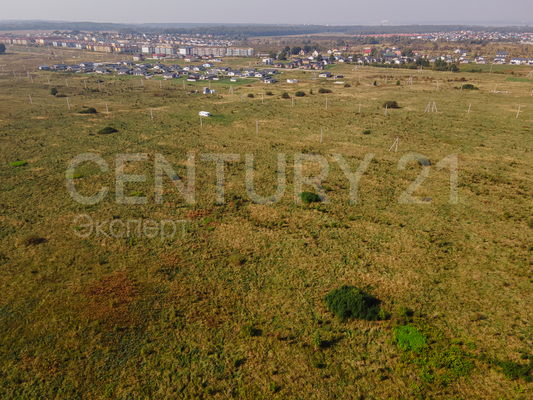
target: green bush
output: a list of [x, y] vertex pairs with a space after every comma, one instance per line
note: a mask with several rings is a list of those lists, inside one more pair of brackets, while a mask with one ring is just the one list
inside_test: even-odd
[[14, 166], [23, 166], [27, 164], [27, 162], [25, 161], [15, 161], [17, 162], [13, 162], [9, 165]]
[[273, 92], [271, 91], [266, 91], [266, 93], [265, 94], [269, 96], [272, 96], [273, 94]]
[[68, 97], [64, 94], [59, 94], [59, 93], [55, 96], [59, 98], [63, 98]]
[[281, 96], [281, 98], [285, 99], [289, 99], [290, 97], [288, 93], [289, 92], [283, 92]]
[[352, 86], [348, 83], [347, 83], [343, 86], [346, 88], [348, 88]]
[[52, 96], [56, 96], [58, 92], [57, 88], [54, 87], [50, 89], [50, 93]]
[[471, 84], [464, 84], [463, 86], [463, 90], [479, 90], [479, 88]]
[[314, 94], [313, 93], [313, 91], [311, 88], [310, 90], [310, 95]]
[[528, 364], [520, 364], [510, 360], [498, 362], [498, 365], [502, 368], [502, 372], [506, 379], [511, 380], [515, 380], [521, 378], [526, 382], [533, 382], [533, 376], [530, 374], [533, 370], [533, 360], [532, 358]]
[[374, 81], [373, 84], [375, 86], [377, 86], [377, 81]]
[[306, 94], [302, 91], [297, 91], [295, 94], [296, 97], [304, 97], [305, 95]]
[[380, 313], [380, 301], [375, 297], [355, 287], [345, 285], [331, 292], [325, 296], [326, 303], [330, 311], [337, 316], [340, 321], [346, 322], [350, 319], [361, 319], [371, 321], [378, 320], [383, 313]]
[[396, 86], [400, 86], [401, 84], [400, 80], [397, 80], [396, 85]]
[[79, 113], [84, 114], [96, 114], [97, 112], [97, 110], [96, 109], [92, 107], [89, 107], [84, 109], [80, 111], [79, 112]]
[[367, 129], [368, 130], [364, 130], [363, 133], [363, 134], [367, 135], [371, 133], [371, 131]]
[[416, 352], [425, 347], [426, 347], [426, 339], [424, 335], [414, 327], [410, 325], [405, 326], [397, 327], [393, 330], [395, 335], [394, 339], [398, 346], [403, 350], [411, 350]]
[[249, 98], [254, 98], [254, 95], [251, 93], [250, 93], [246, 96]]
[[330, 93], [331, 93], [333, 92], [329, 89], [324, 88], [320, 88], [318, 92], [321, 94]]
[[118, 130], [112, 127], [108, 126], [98, 131], [98, 134], [109, 134], [118, 132]]
[[397, 102], [395, 101], [387, 101], [383, 104], [383, 108], [394, 109], [400, 108]]
[[320, 202], [321, 200], [318, 194], [311, 192], [303, 192], [301, 195], [302, 202], [308, 204], [315, 202]]

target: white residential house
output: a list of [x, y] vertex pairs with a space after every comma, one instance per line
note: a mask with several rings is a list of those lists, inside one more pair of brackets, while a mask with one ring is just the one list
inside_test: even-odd
[[273, 65], [274, 63], [274, 59], [272, 58], [263, 58], [261, 63], [263, 64], [261, 65]]

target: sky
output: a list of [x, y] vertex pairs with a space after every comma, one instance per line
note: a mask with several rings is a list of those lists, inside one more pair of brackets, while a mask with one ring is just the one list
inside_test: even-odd
[[0, 10], [0, 20], [37, 20], [107, 22], [118, 23], [234, 23], [368, 25], [428, 24], [533, 25], [533, 0], [381, 0], [375, 1], [325, 0], [211, 0], [189, 1], [163, 0], [150, 2], [143, 0], [23, 0], [14, 2], [5, 1]]

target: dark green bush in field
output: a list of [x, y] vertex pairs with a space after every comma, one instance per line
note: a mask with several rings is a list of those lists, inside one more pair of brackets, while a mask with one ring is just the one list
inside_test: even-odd
[[38, 236], [34, 234], [30, 234], [23, 239], [23, 244], [26, 246], [32, 246], [40, 244], [46, 242], [46, 239]]
[[59, 92], [56, 96], [56, 97], [61, 98], [68, 97], [64, 94], [59, 94]]
[[254, 95], [251, 93], [250, 93], [246, 96], [249, 98], [254, 98]]
[[462, 86], [463, 90], [479, 90], [479, 88], [471, 84], [465, 84]]
[[27, 164], [27, 162], [25, 161], [15, 161], [17, 162], [13, 162], [9, 165], [14, 166], [23, 166]]
[[371, 321], [378, 320], [383, 313], [380, 312], [380, 301], [375, 297], [355, 287], [344, 285], [341, 288], [334, 290], [325, 296], [326, 303], [330, 311], [337, 316], [340, 321], [346, 322], [350, 319], [361, 319]]
[[347, 88], [351, 87], [352, 86], [348, 83], [347, 83], [343, 86]]
[[285, 99], [289, 99], [290, 97], [288, 93], [289, 92], [283, 92], [281, 96], [281, 98]]
[[302, 91], [297, 91], [295, 94], [296, 97], [304, 97], [305, 95], [306, 94]]
[[315, 202], [320, 202], [321, 200], [318, 194], [311, 192], [304, 192], [301, 194], [301, 198], [304, 203], [309, 204]]
[[310, 90], [310, 95], [314, 94], [313, 93], [313, 91], [311, 88]]
[[50, 89], [50, 93], [52, 96], [56, 96], [58, 92], [57, 88], [54, 87]]
[[98, 134], [109, 134], [118, 132], [118, 130], [112, 127], [108, 126], [98, 131]]
[[272, 96], [273, 94], [273, 92], [271, 91], [266, 91], [266, 93], [265, 94], [269, 96]]
[[387, 101], [383, 104], [383, 108], [394, 109], [400, 108], [397, 102], [395, 101]]
[[333, 92], [329, 89], [324, 88], [320, 88], [318, 92], [321, 94], [330, 93], [331, 93]]
[[363, 133], [363, 134], [367, 135], [371, 133], [371, 131], [367, 129], [368, 130], [364, 130]]
[[96, 109], [92, 107], [89, 107], [84, 109], [80, 111], [79, 112], [79, 113], [84, 114], [96, 114], [97, 112], [97, 110]]
[[400, 86], [401, 84], [400, 80], [397, 80], [396, 85], [396, 86]]

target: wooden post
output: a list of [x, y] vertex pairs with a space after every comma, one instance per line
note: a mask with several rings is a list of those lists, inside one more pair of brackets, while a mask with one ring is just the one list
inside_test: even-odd
[[202, 117], [200, 114], [200, 120], [201, 126], [203, 126], [202, 121]]
[[[264, 94], [262, 94], [262, 104], [264, 104]], [[533, 91], [532, 94], [533, 96]]]
[[98, 81], [98, 88], [100, 91], [100, 81]]
[[325, 109], [327, 110], [328, 99], [326, 97], [326, 102]]
[[361, 113], [361, 103], [360, 101], [359, 108], [359, 113]]
[[84, 80], [85, 88], [86, 89], [87, 89], [86, 80]]
[[152, 108], [150, 109], [151, 115], [151, 120], [153, 120], [153, 115]]
[[520, 111], [521, 107], [520, 105], [519, 107], [516, 118], [520, 117], [519, 116]]
[[292, 97], [292, 107], [294, 107], [294, 97]]
[[322, 128], [321, 128], [320, 143], [322, 143], [322, 139], [323, 137], [322, 132]]
[[69, 104], [68, 97], [66, 99], [68, 108], [70, 111], [70, 105]]
[[108, 106], [107, 103], [105, 103], [106, 105], [106, 111], [109, 116]]
[[471, 103], [470, 103], [468, 111], [468, 116], [470, 113], [471, 107]]
[[386, 105], [385, 113], [385, 117], [387, 115], [388, 105]]
[[66, 87], [68, 87], [68, 83], [67, 79], [65, 79], [66, 85]]
[[256, 136], [258, 133], [258, 121], [256, 121]]
[[32, 98], [31, 99], [31, 95], [30, 93], [29, 97], [31, 105], [33, 105]]

